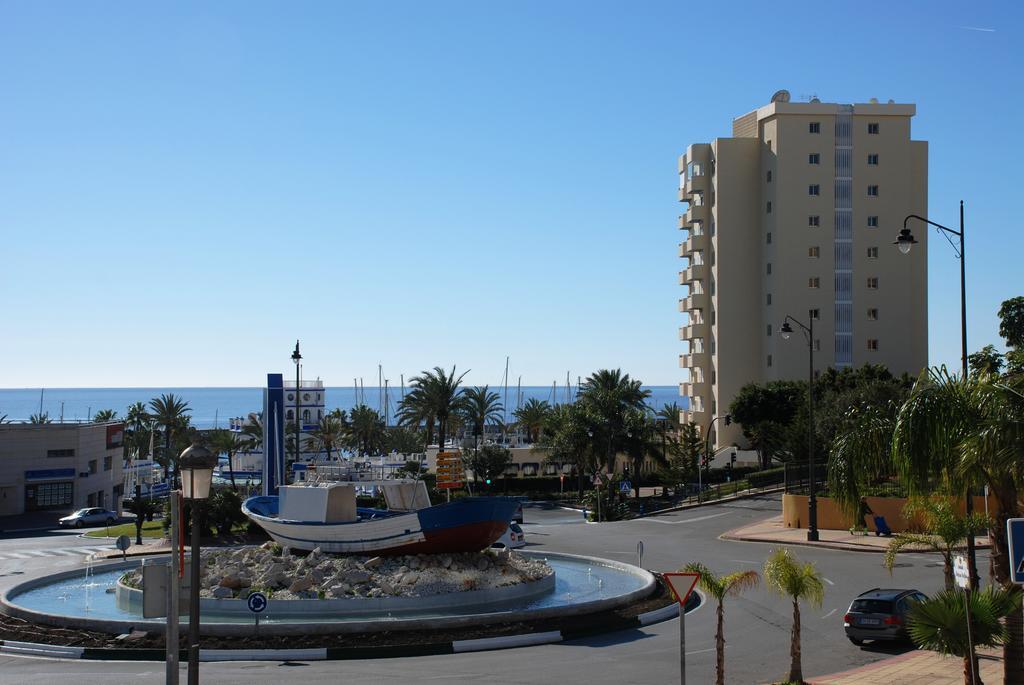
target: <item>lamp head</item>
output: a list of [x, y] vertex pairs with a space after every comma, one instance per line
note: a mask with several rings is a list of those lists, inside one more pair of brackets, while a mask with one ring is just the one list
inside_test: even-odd
[[898, 238], [894, 243], [898, 248], [901, 254], [908, 254], [914, 245], [918, 243], [909, 228], [904, 228], [900, 230]]
[[300, 353], [299, 342], [297, 339], [295, 349], [291, 356], [292, 361], [297, 365], [299, 364], [302, 358]]
[[780, 335], [783, 340], [787, 340], [792, 336], [793, 330], [791, 326], [787, 320], [782, 325], [780, 329]]
[[179, 457], [179, 468], [181, 476], [183, 495], [186, 499], [208, 499], [210, 492], [214, 468], [218, 461], [218, 456], [200, 445], [192, 445], [184, 450]]

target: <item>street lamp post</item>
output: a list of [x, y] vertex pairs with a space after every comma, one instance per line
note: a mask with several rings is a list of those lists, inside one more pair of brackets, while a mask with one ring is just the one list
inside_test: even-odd
[[[726, 415], [713, 418], [708, 427], [705, 439], [706, 443], [705, 448], [705, 452], [704, 467], [710, 468], [711, 451], [710, 450], [710, 438], [715, 421], [723, 420], [726, 426], [731, 424], [732, 420], [731, 413]], [[703, 484], [702, 477], [703, 469], [702, 465], [698, 463], [698, 502], [702, 502]]]
[[291, 355], [291, 359], [295, 365], [296, 369], [295, 408], [295, 461], [299, 461], [300, 455], [300, 442], [302, 422], [301, 413], [301, 399], [300, 395], [301, 385], [301, 362], [302, 358], [299, 347], [299, 341], [297, 339], [295, 349]]
[[200, 542], [200, 518], [198, 510], [202, 502], [209, 498], [214, 467], [217, 462], [217, 456], [202, 446], [193, 445], [183, 451], [179, 458], [179, 467], [182, 477], [183, 497], [190, 500], [191, 522], [191, 540], [189, 626], [188, 685], [198, 685], [199, 679], [200, 586], [201, 555]]
[[779, 333], [784, 340], [788, 340], [793, 331], [790, 322], [794, 323], [802, 329], [808, 342], [809, 364], [808, 389], [808, 405], [809, 409], [808, 424], [808, 462], [809, 484], [808, 513], [808, 530], [807, 537], [808, 541], [819, 541], [819, 535], [817, 520], [816, 480], [814, 442], [814, 401], [813, 397], [814, 375], [814, 364], [813, 360], [814, 344], [813, 326], [814, 320], [814, 313], [809, 311], [808, 321], [810, 325], [805, 325], [791, 316], [786, 315]]
[[[960, 263], [961, 328], [962, 375], [965, 380], [969, 374], [967, 332], [964, 218], [964, 204], [962, 199], [959, 204], [959, 231], [940, 224], [916, 214], [907, 215], [904, 220], [903, 227], [894, 243], [903, 255], [909, 254], [913, 246], [918, 243], [908, 226], [910, 220], [915, 219], [932, 226], [946, 234], [956, 236], [959, 240], [959, 249], [954, 244], [954, 251]], [[971, 590], [977, 590], [980, 581], [977, 570], [975, 541], [973, 535], [967, 535], [967, 548]], [[974, 509], [971, 489], [968, 483], [965, 500], [966, 513], [970, 515]]]

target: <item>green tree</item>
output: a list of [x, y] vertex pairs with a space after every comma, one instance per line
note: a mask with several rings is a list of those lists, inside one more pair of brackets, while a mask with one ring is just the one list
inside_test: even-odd
[[663, 443], [654, 416], [649, 410], [629, 409], [624, 416], [623, 425], [625, 436], [623, 450], [632, 464], [632, 481], [636, 498], [640, 498], [640, 480], [644, 464], [647, 459], [651, 459], [656, 466], [663, 468], [669, 466], [669, 460], [663, 449]]
[[670, 442], [670, 466], [669, 471], [675, 485], [686, 483], [696, 478], [698, 465], [704, 448], [704, 442], [701, 437], [699, 427], [693, 422], [680, 425], [675, 443]]
[[772, 381], [766, 384], [751, 383], [742, 387], [731, 402], [729, 410], [732, 419], [741, 425], [745, 437], [758, 454], [762, 468], [768, 468], [779, 453], [784, 443], [783, 435], [793, 421], [799, 408], [806, 404], [806, 383], [793, 381]]
[[215, 429], [208, 437], [209, 443], [209, 447], [214, 453], [226, 455], [229, 471], [229, 478], [232, 490], [237, 490], [234, 468], [234, 457], [239, 448], [239, 440], [235, 433], [225, 429]]
[[504, 409], [499, 394], [489, 390], [489, 386], [485, 386], [468, 388], [462, 391], [459, 406], [460, 411], [478, 444], [486, 424], [501, 425]]
[[1001, 303], [998, 313], [1000, 320], [999, 334], [1006, 342], [1010, 346], [1014, 348], [1024, 348], [1024, 295], [1008, 299]]
[[577, 497], [583, 497], [583, 475], [594, 473], [600, 468], [594, 454], [592, 432], [589, 427], [593, 419], [587, 415], [586, 408], [577, 403], [557, 405], [548, 412], [539, 442], [533, 446], [533, 450], [546, 452], [546, 462], [560, 465], [571, 464], [577, 476]]
[[969, 368], [972, 375], [984, 373], [988, 373], [1001, 374], [1004, 364], [1004, 358], [1002, 354], [998, 352], [994, 346], [990, 344], [980, 350], [969, 355], [968, 360]]
[[48, 412], [43, 412], [39, 413], [33, 413], [29, 418], [29, 424], [48, 424], [52, 423], [52, 419], [49, 416]]
[[341, 447], [351, 428], [346, 424], [345, 415], [342, 411], [341, 415], [330, 413], [322, 417], [306, 441], [305, 448], [309, 451], [319, 452], [323, 450], [329, 463], [333, 453]]
[[924, 533], [907, 532], [898, 534], [892, 538], [887, 548], [883, 564], [892, 573], [898, 553], [909, 547], [914, 548], [925, 547], [941, 554], [943, 561], [943, 568], [946, 590], [955, 589], [953, 562], [956, 553], [963, 548], [968, 535], [974, 535], [987, 528], [989, 521], [985, 515], [975, 512], [969, 517], [958, 514], [953, 499], [932, 497], [934, 498], [917, 498], [909, 502], [904, 508], [904, 516], [909, 520], [920, 519]]
[[264, 432], [263, 419], [263, 413], [249, 413], [247, 422], [243, 424], [241, 431], [241, 449], [251, 452], [257, 452], [263, 449], [263, 436]]
[[535, 443], [540, 440], [540, 433], [544, 426], [551, 407], [547, 401], [540, 401], [534, 398], [529, 398], [520, 408], [516, 409], [513, 414], [520, 427], [526, 430], [528, 442]]
[[388, 429], [385, 443], [387, 452], [395, 452], [401, 454], [416, 454], [424, 452], [426, 447], [426, 442], [424, 434], [419, 430], [397, 426]]
[[348, 433], [348, 440], [349, 446], [357, 450], [360, 454], [367, 455], [380, 454], [384, 449], [386, 438], [386, 430], [383, 418], [376, 410], [361, 404], [352, 408], [349, 414]]
[[788, 550], [780, 549], [771, 554], [763, 566], [763, 575], [768, 586], [782, 596], [790, 598], [792, 602], [791, 661], [788, 683], [802, 684], [801, 634], [801, 621], [799, 604], [801, 600], [808, 602], [817, 607], [821, 605], [824, 597], [824, 578], [812, 563], [801, 564]]
[[[968, 594], [969, 602], [965, 602], [965, 595], [962, 591], [947, 589], [926, 600], [912, 605], [908, 614], [907, 629], [912, 641], [920, 647], [946, 655], [958, 656], [963, 660], [964, 685], [981, 684], [981, 680], [972, 679], [971, 647], [1006, 645], [1011, 638], [1004, 619], [1021, 612], [1021, 594], [1018, 588], [997, 588], [991, 586], [981, 591]], [[968, 605], [970, 618], [970, 637], [967, 628]], [[1021, 681], [1005, 679], [1006, 683]]]
[[698, 586], [716, 601], [716, 616], [717, 620], [715, 637], [716, 651], [716, 685], [725, 685], [725, 648], [724, 625], [724, 602], [727, 597], [740, 595], [743, 591], [755, 587], [759, 581], [759, 575], [754, 571], [741, 571], [721, 576], [717, 576], [706, 566], [696, 561], [685, 566], [682, 571], [699, 574]]
[[166, 481], [170, 481], [170, 470], [173, 465], [177, 482], [177, 451], [172, 449], [175, 437], [184, 434], [188, 426], [190, 409], [188, 403], [172, 393], [166, 393], [157, 398], [152, 399], [149, 404], [150, 412], [157, 425], [162, 428], [164, 440], [164, 447], [163, 452], [159, 459], [164, 469], [164, 476]]
[[462, 457], [465, 468], [472, 471], [474, 482], [480, 479], [492, 480], [504, 475], [505, 471], [512, 463], [513, 459], [511, 451], [499, 445], [483, 445], [482, 447], [465, 450]]
[[399, 405], [399, 420], [405, 425], [418, 425], [422, 421], [427, 421], [428, 439], [433, 433], [433, 421], [437, 421], [439, 450], [444, 450], [449, 426], [449, 418], [461, 409], [461, 382], [468, 371], [457, 377], [454, 365], [451, 372], [447, 372], [441, 367], [436, 367], [431, 371], [425, 371], [410, 380], [410, 391]]
[[396, 418], [399, 426], [414, 430], [418, 430], [423, 425], [426, 436], [426, 445], [433, 444], [435, 425], [435, 418], [434, 409], [423, 389], [418, 387], [413, 387], [399, 402]]
[[632, 378], [618, 369], [610, 370], [605, 369], [594, 372], [583, 383], [576, 404], [581, 405], [589, 419], [588, 434], [592, 439], [594, 446], [593, 453], [598, 454], [604, 451], [604, 465], [609, 473], [614, 472], [615, 455], [624, 449], [627, 438], [624, 424], [627, 411], [631, 409], [643, 411], [646, 407], [645, 401], [650, 395], [650, 391], [643, 389], [641, 381]]
[[104, 423], [114, 421], [117, 417], [117, 412], [112, 409], [101, 409], [94, 413], [92, 419], [92, 423]]

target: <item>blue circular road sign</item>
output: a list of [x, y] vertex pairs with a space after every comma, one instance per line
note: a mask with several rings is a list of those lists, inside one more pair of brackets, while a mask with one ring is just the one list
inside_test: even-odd
[[266, 609], [268, 602], [267, 598], [263, 593], [257, 592], [252, 592], [247, 599], [247, 605], [250, 611], [257, 614], [262, 612]]

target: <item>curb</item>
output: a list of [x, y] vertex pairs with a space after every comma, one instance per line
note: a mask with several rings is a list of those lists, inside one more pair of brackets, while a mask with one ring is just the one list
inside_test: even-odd
[[[804, 540], [793, 540], [774, 538], [759, 538], [733, 534], [733, 530], [719, 535], [718, 539], [726, 541], [749, 542], [756, 543], [797, 546], [842, 551], [868, 553], [884, 553], [888, 550], [884, 547], [865, 546], [839, 542], [812, 542]], [[915, 550], [905, 549], [904, 552], [921, 553], [931, 553], [930, 550]], [[988, 543], [975, 545], [977, 549], [988, 549], [991, 545]]]
[[[199, 660], [203, 662], [234, 661], [308, 661], [390, 658], [452, 654], [550, 644], [586, 637], [597, 634], [640, 628], [671, 619], [678, 615], [678, 604], [673, 604], [627, 619], [616, 619], [599, 622], [581, 630], [540, 632], [418, 645], [261, 650], [249, 649], [200, 650]], [[135, 661], [165, 661], [166, 654], [164, 649], [101, 648], [73, 647], [0, 640], [0, 654], [68, 659]], [[187, 661], [187, 650], [181, 650], [180, 660]]]
[[738, 500], [769, 494], [773, 494], [784, 491], [784, 486], [780, 486], [776, 488], [770, 488], [755, 492], [745, 492], [741, 494], [735, 494], [712, 500], [690, 503], [644, 513], [644, 517], [635, 517], [638, 518], [647, 518], [655, 515], [698, 508]]

